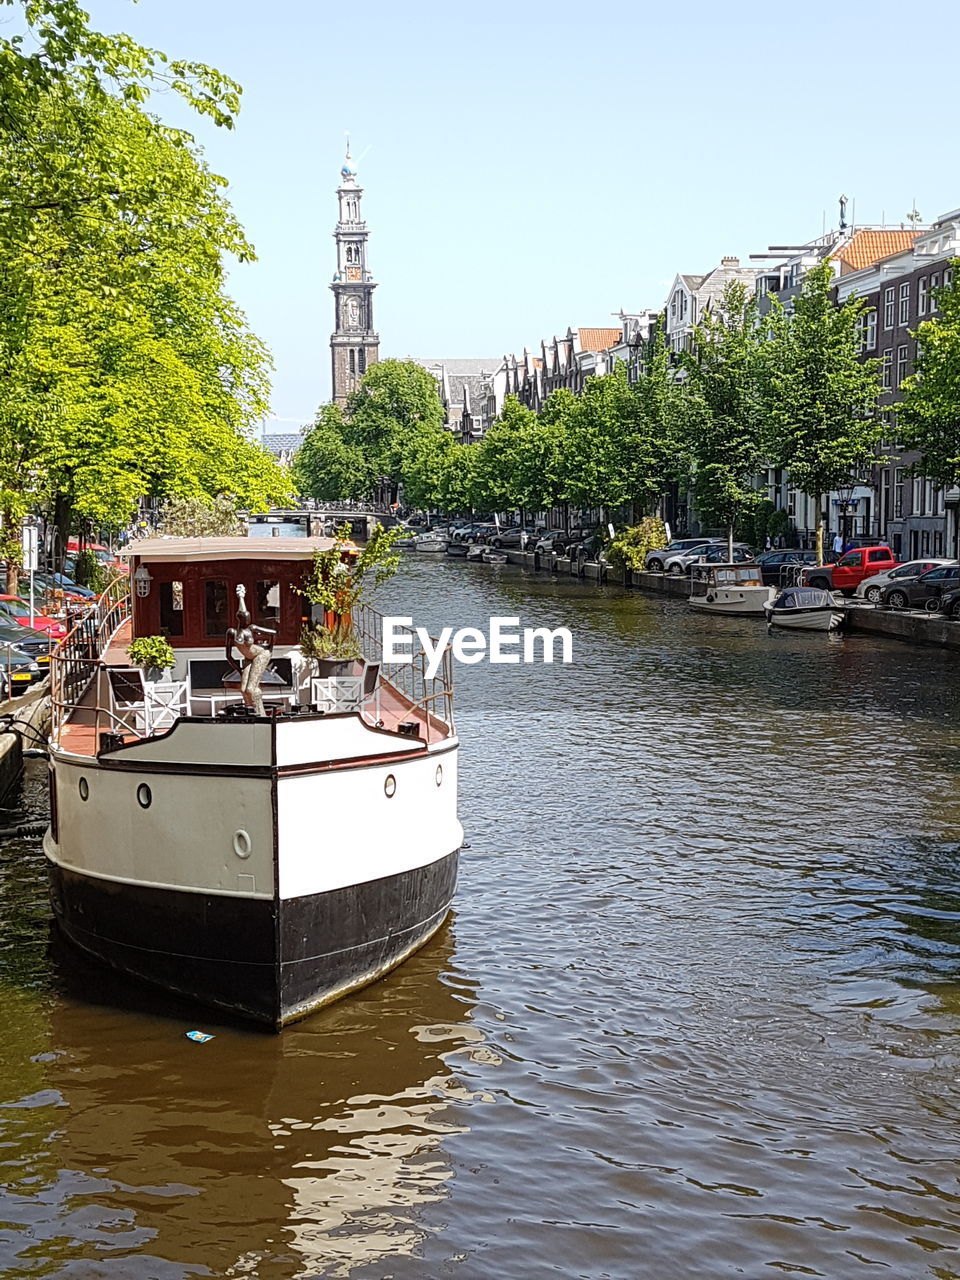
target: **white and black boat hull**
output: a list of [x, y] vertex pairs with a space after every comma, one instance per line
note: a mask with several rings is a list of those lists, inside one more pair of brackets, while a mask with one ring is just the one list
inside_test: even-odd
[[454, 894], [462, 832], [456, 813], [456, 739], [427, 748], [421, 740], [371, 728], [354, 714], [232, 724], [183, 719], [167, 734], [83, 759], [54, 749], [51, 760], [51, 826], [45, 839], [55, 916], [64, 935], [83, 950], [130, 975], [276, 1029], [384, 975], [425, 942], [447, 917]]
[[266, 900], [191, 893], [149, 886], [118, 885], [53, 866], [51, 892], [55, 917], [64, 936], [85, 952], [116, 969], [186, 997], [276, 1029], [382, 977], [420, 947], [441, 927], [449, 912], [457, 880], [458, 851], [428, 866], [337, 890], [299, 898]]
[[843, 614], [832, 608], [819, 609], [768, 610], [767, 614], [769, 626], [790, 630], [819, 631], [824, 632], [838, 629], [843, 621]]

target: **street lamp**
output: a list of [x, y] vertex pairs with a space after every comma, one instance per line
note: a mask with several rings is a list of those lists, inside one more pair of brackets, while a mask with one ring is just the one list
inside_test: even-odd
[[851, 480], [838, 486], [837, 491], [840, 510], [841, 530], [841, 536], [844, 550], [846, 550], [848, 539], [848, 513], [853, 500], [853, 492], [856, 486], [855, 481]]

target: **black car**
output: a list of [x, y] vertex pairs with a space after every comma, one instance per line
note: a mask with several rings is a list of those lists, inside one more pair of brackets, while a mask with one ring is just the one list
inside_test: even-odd
[[938, 567], [921, 575], [916, 579], [892, 583], [883, 589], [880, 603], [894, 609], [923, 608], [930, 612], [938, 612], [941, 608], [941, 599], [960, 585], [960, 563]]
[[0, 644], [0, 698], [5, 699], [19, 695], [44, 678], [46, 670], [27, 654], [12, 644]]
[[944, 593], [941, 597], [939, 603], [939, 609], [949, 618], [956, 622], [960, 622], [960, 587]]
[[572, 543], [568, 547], [567, 552], [572, 558], [592, 560], [597, 560], [609, 540], [604, 530], [596, 529]]
[[32, 660], [40, 664], [45, 671], [49, 665], [51, 648], [53, 643], [47, 634], [11, 623], [0, 623], [0, 657], [5, 651], [4, 645], [13, 645]]
[[762, 580], [765, 585], [788, 585], [796, 576], [790, 571], [798, 566], [815, 565], [817, 561], [816, 552], [796, 549], [777, 549], [763, 552], [755, 558], [761, 567]]

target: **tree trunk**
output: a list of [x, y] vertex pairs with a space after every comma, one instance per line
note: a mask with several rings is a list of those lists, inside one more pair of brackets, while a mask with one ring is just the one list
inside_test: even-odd
[[67, 549], [72, 505], [69, 496], [61, 492], [56, 495], [54, 507], [53, 524], [52, 564], [55, 572], [62, 572]]
[[6, 570], [6, 592], [11, 595], [18, 595], [20, 567], [16, 560], [10, 559], [5, 562]]
[[816, 511], [815, 538], [815, 545], [817, 561], [817, 565], [823, 565], [824, 561], [823, 521], [822, 510], [822, 494], [815, 494]]

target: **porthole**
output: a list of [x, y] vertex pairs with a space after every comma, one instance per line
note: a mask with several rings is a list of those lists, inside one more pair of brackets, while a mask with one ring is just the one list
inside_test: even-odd
[[78, 786], [79, 795], [82, 801], [87, 801], [89, 796], [89, 784], [87, 778], [82, 776], [79, 781]]
[[392, 798], [396, 791], [396, 780], [394, 775], [390, 774], [386, 777], [384, 784], [384, 791], [387, 798]]
[[146, 783], [141, 783], [137, 789], [136, 796], [138, 804], [144, 809], [149, 808], [152, 802], [152, 792], [150, 787]]
[[245, 829], [240, 829], [235, 832], [233, 839], [233, 848], [235, 853], [239, 858], [244, 859], [249, 857], [252, 850], [252, 842], [249, 834]]
[[438, 764], [436, 770], [435, 778], [436, 780], [436, 784], [439, 788], [442, 782], [443, 774], [442, 765]]

